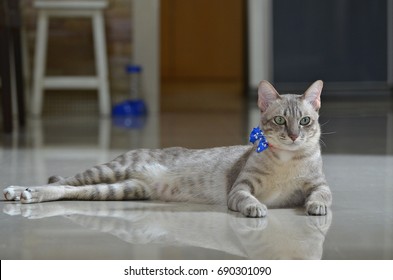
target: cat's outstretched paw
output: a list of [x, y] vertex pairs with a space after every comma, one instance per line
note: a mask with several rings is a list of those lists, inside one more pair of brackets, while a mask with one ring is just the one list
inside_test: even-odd
[[11, 188], [13, 187], [7, 187], [9, 188], [5, 188], [3, 191], [4, 198], [7, 200], [16, 200], [17, 196], [15, 191]]
[[9, 186], [3, 190], [3, 194], [5, 199], [11, 201], [20, 200], [21, 193], [27, 188], [25, 187]]
[[31, 203], [40, 202], [41, 200], [41, 196], [39, 195], [39, 191], [35, 188], [25, 187], [13, 186], [9, 186], [3, 190], [3, 193], [6, 200], [13, 201], [19, 201], [22, 203]]
[[20, 199], [22, 203], [30, 203], [30, 202], [32, 198], [31, 189], [27, 188], [26, 190], [21, 193], [21, 199]]
[[317, 201], [314, 201], [306, 203], [306, 212], [307, 214], [312, 215], [323, 216], [327, 214], [328, 210], [328, 208], [326, 204], [322, 202]]
[[27, 204], [40, 202], [39, 195], [38, 196], [38, 191], [31, 188], [26, 188], [21, 194], [20, 199], [21, 203]]
[[265, 217], [267, 214], [267, 208], [264, 204], [258, 203], [253, 203], [246, 205], [242, 211], [241, 211], [245, 216], [255, 218]]

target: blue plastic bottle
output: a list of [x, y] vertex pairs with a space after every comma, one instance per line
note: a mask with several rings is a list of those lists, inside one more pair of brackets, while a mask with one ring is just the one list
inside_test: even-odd
[[142, 67], [139, 65], [130, 64], [125, 67], [126, 72], [129, 76], [130, 84], [130, 99], [122, 102], [114, 106], [112, 110], [112, 115], [116, 117], [125, 117], [130, 116], [134, 117], [143, 116], [147, 114], [147, 109], [144, 101], [142, 97], [141, 82]]

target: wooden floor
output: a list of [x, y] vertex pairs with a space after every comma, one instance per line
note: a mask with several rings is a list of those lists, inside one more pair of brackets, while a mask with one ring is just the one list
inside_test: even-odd
[[183, 82], [168, 82], [166, 81], [162, 83], [161, 92], [161, 108], [162, 112], [185, 112], [189, 111], [196, 112], [213, 112], [217, 111], [224, 112], [239, 112], [243, 110], [244, 100], [244, 95], [241, 83], [237, 82], [197, 82], [193, 81]]

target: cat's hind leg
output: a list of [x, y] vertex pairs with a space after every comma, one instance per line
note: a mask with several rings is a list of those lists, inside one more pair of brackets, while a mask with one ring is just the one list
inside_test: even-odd
[[[20, 199], [22, 192], [26, 190], [28, 188], [24, 186], [9, 186], [3, 190], [3, 194], [6, 200], [11, 200], [9, 201], [16, 200], [20, 200]], [[60, 176], [52, 176], [48, 178], [48, 187], [61, 184], [61, 182], [65, 180], [66, 179]]]
[[26, 187], [16, 186], [9, 186], [3, 190], [3, 194], [5, 199], [11, 201], [16, 200], [20, 200], [20, 195], [21, 197], [22, 192], [26, 190]]
[[[100, 184], [80, 186], [58, 185], [49, 185], [24, 188], [20, 195], [20, 201], [23, 203], [34, 203], [47, 201], [64, 200], [143, 200], [150, 199], [152, 195], [152, 189], [143, 180], [131, 179], [120, 182], [111, 184]], [[14, 191], [13, 187], [9, 187], [7, 191], [11, 193]], [[18, 189], [19, 192], [22, 189]]]
[[63, 186], [45, 185], [43, 186], [30, 187], [20, 186], [10, 186], [4, 189], [3, 192], [5, 199], [11, 201], [19, 201], [19, 200], [23, 203], [31, 203], [36, 202], [56, 200], [61, 199], [63, 191]]
[[[6, 200], [13, 201], [11, 200], [16, 200], [16, 201], [20, 200], [20, 199], [22, 192], [26, 190], [28, 188], [24, 186], [9, 186], [3, 190], [3, 194]], [[55, 185], [64, 180], [64, 178], [60, 176], [52, 176], [48, 178], [48, 184], [47, 186]]]

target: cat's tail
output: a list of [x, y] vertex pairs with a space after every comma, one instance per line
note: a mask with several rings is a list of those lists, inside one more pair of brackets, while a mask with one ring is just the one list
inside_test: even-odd
[[65, 179], [64, 178], [60, 176], [56, 175], [49, 177], [48, 180], [48, 184], [53, 184], [61, 181]]
[[58, 176], [53, 176], [49, 178], [49, 184], [75, 186], [80, 186], [102, 184], [112, 184], [133, 179], [143, 180], [144, 181], [151, 184], [166, 176], [168, 169], [163, 165], [156, 163], [145, 165], [140, 165], [137, 169], [133, 169], [126, 165], [122, 165], [117, 161], [115, 160], [106, 164], [95, 166], [73, 176], [65, 178]]

